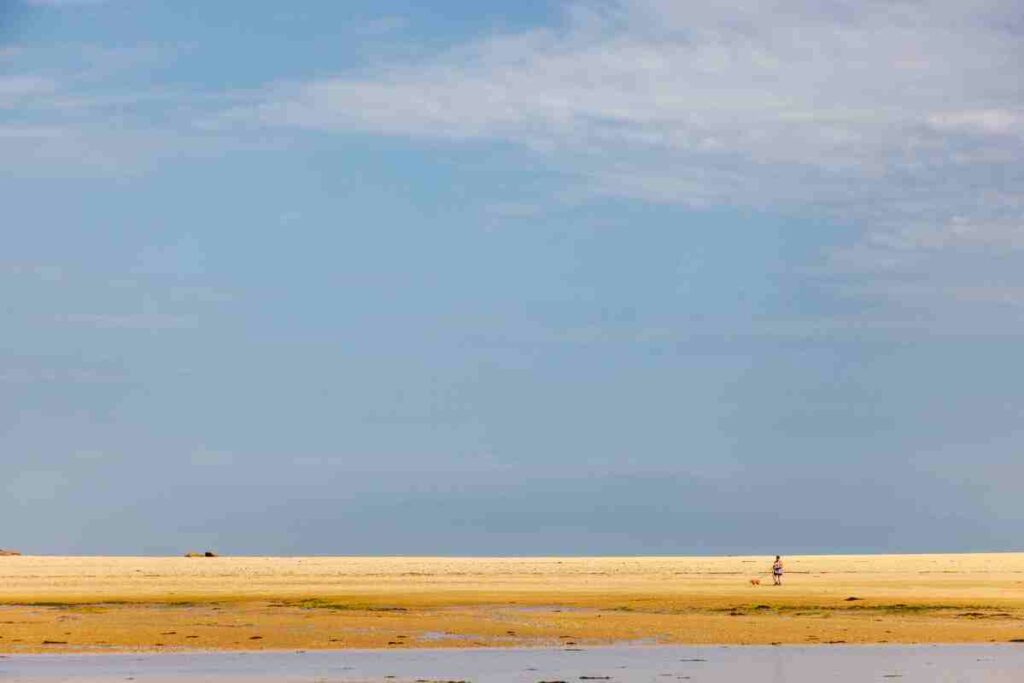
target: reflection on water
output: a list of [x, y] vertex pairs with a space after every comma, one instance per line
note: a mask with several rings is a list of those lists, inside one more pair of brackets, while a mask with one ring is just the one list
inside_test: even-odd
[[444, 681], [467, 680], [500, 683], [600, 680], [624, 683], [638, 681], [691, 681], [708, 683], [759, 680], [774, 683], [801, 683], [871, 681], [914, 682], [1018, 683], [1024, 679], [1024, 645], [965, 646], [719, 647], [621, 647], [574, 649], [460, 649], [388, 651], [350, 650], [344, 651], [229, 653], [187, 653], [148, 655], [19, 655], [0, 658], [0, 680], [40, 683], [131, 680], [141, 683], [151, 683], [193, 680], [228, 682], [252, 681]]

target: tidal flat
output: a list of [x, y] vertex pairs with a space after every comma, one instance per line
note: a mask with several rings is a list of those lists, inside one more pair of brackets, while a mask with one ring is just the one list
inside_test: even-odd
[[385, 557], [199, 557], [0, 557], [0, 654], [29, 654], [356, 649], [551, 648], [566, 650], [623, 645], [788, 645], [1024, 643], [1024, 553], [1000, 554], [787, 556], [784, 586], [770, 586], [770, 557], [453, 558]]

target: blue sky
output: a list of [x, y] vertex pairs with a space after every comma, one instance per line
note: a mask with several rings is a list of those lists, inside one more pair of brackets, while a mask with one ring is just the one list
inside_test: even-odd
[[0, 515], [7, 520], [0, 546], [42, 553], [176, 553], [198, 548], [252, 554], [590, 554], [978, 550], [1019, 548], [1023, 392], [1018, 357], [1024, 330], [1024, 40], [1024, 14], [1011, 0], [874, 2], [687, 3], [662, 0], [497, 3], [313, 1], [280, 3], [132, 0], [0, 0], [0, 330]]

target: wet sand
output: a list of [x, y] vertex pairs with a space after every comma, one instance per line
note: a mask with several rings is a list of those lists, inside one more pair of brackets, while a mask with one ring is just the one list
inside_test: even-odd
[[615, 644], [684, 644], [1003, 643], [1024, 639], [1024, 554], [786, 557], [785, 586], [771, 587], [767, 557], [687, 558], [118, 558], [0, 557], [0, 652], [15, 653], [371, 648], [588, 647]]
[[359, 650], [326, 652], [222, 653], [162, 655], [101, 655], [73, 656], [24, 655], [0, 659], [0, 676], [4, 681], [42, 683], [134, 680], [149, 683], [175, 683], [189, 679], [227, 683], [246, 681], [304, 682], [313, 681], [389, 681], [427, 683], [480, 680], [492, 683], [535, 683], [539, 681], [610, 681], [619, 683], [692, 680], [713, 683], [755, 680], [771, 683], [845, 683], [894, 680], [903, 683], [932, 683], [939, 680], [985, 683], [1016, 683], [1024, 670], [1024, 647], [1005, 646], [838, 646], [811, 648], [635, 647], [597, 648], [573, 652], [562, 649], [537, 649], [414, 650], [390, 652]]

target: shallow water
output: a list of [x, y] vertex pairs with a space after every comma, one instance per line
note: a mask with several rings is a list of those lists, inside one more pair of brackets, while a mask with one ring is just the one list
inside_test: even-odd
[[141, 683], [196, 681], [238, 682], [243, 681], [429, 681], [467, 680], [500, 683], [550, 681], [606, 680], [615, 682], [692, 681], [710, 683], [755, 680], [765, 683], [797, 683], [883, 681], [903, 683], [1006, 683], [1024, 681], [1024, 646], [1005, 645], [971, 646], [658, 647], [612, 647], [575, 650], [555, 649], [455, 649], [390, 651], [368, 650], [236, 653], [187, 653], [140, 655], [12, 655], [0, 659], [0, 680], [41, 683], [132, 680]]

